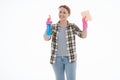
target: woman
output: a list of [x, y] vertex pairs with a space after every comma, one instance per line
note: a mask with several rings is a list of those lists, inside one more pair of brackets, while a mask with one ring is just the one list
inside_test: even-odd
[[[57, 80], [65, 80], [65, 73], [66, 75], [67, 80], [75, 80], [76, 78], [76, 48], [75, 35], [77, 35], [82, 38], [86, 38], [87, 34], [87, 30], [85, 30], [81, 31], [78, 27], [78, 26], [74, 24], [69, 22], [67, 19], [70, 15], [70, 9], [69, 7], [65, 5], [61, 5], [59, 8], [59, 19], [60, 19], [57, 24], [52, 24], [52, 33], [50, 37], [46, 36], [46, 32], [44, 35], [44, 39], [47, 41], [50, 41], [48, 40], [52, 39], [51, 46], [51, 54], [50, 63], [51, 63], [55, 73], [56, 79]], [[86, 27], [87, 27], [87, 21], [86, 23], [85, 18], [83, 18], [83, 22], [84, 22], [83, 26]]]

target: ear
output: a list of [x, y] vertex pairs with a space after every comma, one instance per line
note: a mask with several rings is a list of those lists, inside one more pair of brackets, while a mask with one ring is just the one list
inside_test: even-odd
[[68, 14], [68, 18], [70, 15], [71, 14]]

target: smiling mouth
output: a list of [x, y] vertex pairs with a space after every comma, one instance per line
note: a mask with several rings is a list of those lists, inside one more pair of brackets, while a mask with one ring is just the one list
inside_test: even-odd
[[61, 16], [59, 17], [62, 19], [65, 17]]

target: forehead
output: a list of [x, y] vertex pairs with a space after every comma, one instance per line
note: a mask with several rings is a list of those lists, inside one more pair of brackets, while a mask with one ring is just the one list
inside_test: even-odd
[[64, 11], [68, 12], [67, 9], [66, 9], [63, 7], [59, 8], [59, 11]]

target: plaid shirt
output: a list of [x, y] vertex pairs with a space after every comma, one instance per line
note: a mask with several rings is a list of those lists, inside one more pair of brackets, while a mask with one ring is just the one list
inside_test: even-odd
[[[76, 33], [79, 37], [82, 37], [81, 33], [82, 31], [78, 28], [79, 27], [74, 24], [68, 22], [66, 33], [67, 47], [67, 48], [69, 55], [69, 62], [71, 62], [71, 63], [75, 61], [77, 56], [76, 53], [76, 46], [75, 37]], [[58, 45], [57, 40], [58, 42], [57, 38], [58, 39], [57, 35], [59, 34], [58, 30], [58, 26], [59, 22], [57, 24], [53, 24], [52, 27], [52, 34], [51, 38], [52, 36], [51, 49], [51, 55], [50, 62], [51, 64], [55, 63], [56, 53], [58, 49]]]

